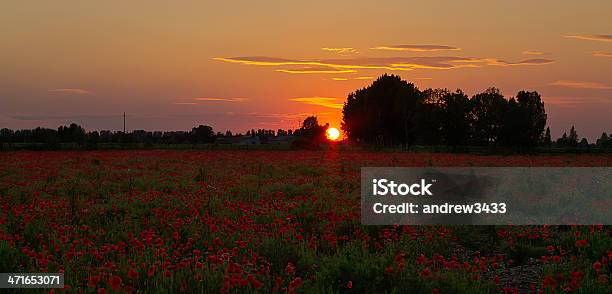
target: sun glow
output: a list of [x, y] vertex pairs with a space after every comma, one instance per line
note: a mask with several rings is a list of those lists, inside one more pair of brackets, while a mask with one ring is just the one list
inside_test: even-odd
[[331, 127], [327, 129], [326, 134], [327, 138], [332, 141], [338, 140], [340, 137], [340, 131], [336, 128]]

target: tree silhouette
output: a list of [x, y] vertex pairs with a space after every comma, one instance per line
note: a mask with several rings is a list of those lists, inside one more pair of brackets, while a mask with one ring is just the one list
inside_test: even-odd
[[568, 146], [575, 147], [577, 146], [578, 142], [578, 136], [574, 126], [572, 126], [570, 132], [569, 137], [568, 135], [567, 142]]
[[521, 150], [527, 150], [543, 143], [547, 117], [540, 95], [536, 92], [520, 91], [515, 98], [506, 100], [498, 88], [490, 88], [483, 92], [475, 95], [470, 99], [460, 90], [453, 92], [443, 89], [428, 89], [421, 91], [412, 84], [402, 80], [399, 76], [384, 74], [369, 86], [358, 90], [349, 94], [342, 110], [343, 117], [342, 128], [350, 140], [369, 144], [384, 145], [410, 145], [415, 142], [426, 145], [444, 144], [453, 148], [460, 145], [511, 146]]
[[212, 127], [203, 125], [199, 125], [198, 127], [194, 127], [191, 132], [192, 140], [195, 143], [209, 143], [214, 142], [215, 138], [215, 134]]
[[461, 90], [457, 90], [455, 93], [446, 92], [442, 97], [441, 110], [441, 114], [443, 118], [441, 122], [441, 130], [443, 141], [454, 149], [458, 146], [466, 144], [469, 136], [470, 126], [469, 113], [471, 110], [471, 103], [467, 96]]
[[292, 142], [292, 148], [299, 149], [317, 149], [321, 143], [325, 140], [325, 135], [326, 131], [330, 126], [327, 124], [323, 126], [319, 124], [318, 120], [316, 116], [309, 116], [304, 120], [300, 129], [296, 130], [293, 134], [300, 138]]
[[488, 88], [485, 92], [477, 94], [472, 97], [473, 106], [470, 115], [472, 121], [473, 135], [474, 143], [478, 145], [495, 145], [499, 144], [502, 133], [502, 129], [504, 126], [504, 119], [507, 115], [508, 105], [504, 97], [497, 88]]
[[574, 127], [573, 125], [570, 130], [570, 133], [568, 137], [567, 132], [564, 132], [562, 136], [556, 140], [555, 145], [558, 147], [571, 147], [573, 148], [578, 146], [578, 136], [577, 132]]
[[73, 143], [78, 143], [82, 144], [85, 140], [85, 136], [86, 132], [82, 127], [72, 122], [68, 127], [64, 126], [60, 126], [58, 129], [58, 136], [61, 142], [68, 143], [68, 142]]
[[543, 139], [544, 128], [546, 127], [547, 116], [541, 96], [536, 92], [521, 91], [517, 94], [518, 110], [518, 116], [514, 119], [518, 121], [518, 125], [514, 128], [519, 135], [516, 144], [529, 147], [537, 146]]
[[422, 98], [422, 94], [414, 85], [402, 80], [399, 76], [385, 74], [372, 83], [369, 87], [361, 89], [349, 94], [342, 111], [343, 115], [342, 128], [349, 138], [361, 142], [380, 145], [389, 145], [400, 144], [409, 145], [414, 142], [415, 118], [417, 105]]
[[543, 145], [546, 146], [551, 146], [552, 142], [550, 130], [549, 126], [548, 128], [547, 126], [543, 140]]
[[599, 139], [598, 139], [596, 143], [597, 147], [602, 148], [608, 148], [612, 147], [612, 138], [608, 136], [606, 132], [603, 132]]

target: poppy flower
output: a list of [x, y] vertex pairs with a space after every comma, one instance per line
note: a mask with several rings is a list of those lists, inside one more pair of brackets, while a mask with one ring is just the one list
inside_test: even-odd
[[133, 280], [138, 278], [138, 272], [136, 270], [132, 269], [131, 268], [127, 275], [128, 277], [129, 278]]
[[587, 246], [588, 242], [586, 239], [580, 239], [582, 240], [578, 240], [574, 243], [576, 243], [576, 247], [580, 247], [579, 248]]
[[113, 275], [109, 278], [108, 283], [113, 291], [118, 291], [121, 289], [122, 279], [118, 276]]
[[597, 262], [593, 263], [593, 265], [592, 266], [595, 271], [599, 273], [601, 271], [602, 265], [598, 260]]

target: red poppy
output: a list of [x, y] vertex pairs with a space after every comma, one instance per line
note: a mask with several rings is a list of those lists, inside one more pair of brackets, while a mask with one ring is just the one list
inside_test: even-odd
[[114, 291], [118, 291], [121, 289], [122, 279], [118, 276], [113, 275], [109, 278], [108, 283]]
[[138, 278], [138, 272], [136, 270], [132, 269], [131, 268], [127, 275], [128, 277], [129, 278], [133, 280]]
[[587, 246], [588, 242], [586, 239], [580, 239], [582, 240], [577, 240], [576, 243], [576, 247], [583, 247]]
[[97, 276], [89, 276], [88, 281], [88, 286], [94, 288], [100, 282], [101, 278], [99, 275], [95, 275]]
[[599, 261], [596, 261], [592, 266], [595, 271], [599, 273], [601, 271], [602, 265]]
[[291, 275], [295, 274], [295, 266], [291, 263], [289, 262], [286, 267], [285, 270], [285, 272], [286, 274], [291, 276]]

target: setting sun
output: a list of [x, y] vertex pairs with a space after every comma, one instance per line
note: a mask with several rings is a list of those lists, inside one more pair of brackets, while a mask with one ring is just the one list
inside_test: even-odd
[[339, 139], [340, 135], [340, 131], [336, 128], [331, 127], [327, 129], [326, 134], [327, 138], [330, 140], [334, 141]]

